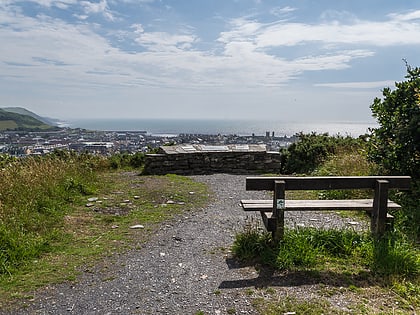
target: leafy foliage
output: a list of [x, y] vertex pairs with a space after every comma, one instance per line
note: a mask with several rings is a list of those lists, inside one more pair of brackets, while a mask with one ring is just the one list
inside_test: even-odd
[[108, 158], [108, 160], [112, 169], [129, 168], [140, 168], [144, 166], [145, 154], [141, 152], [138, 152], [134, 154], [125, 153], [115, 154]]
[[331, 155], [333, 155], [343, 151], [355, 151], [363, 147], [364, 143], [362, 139], [355, 139], [351, 137], [333, 136], [328, 135], [328, 133], [322, 134], [313, 133], [309, 134], [300, 133], [298, 136], [299, 140], [291, 145], [290, 147], [282, 151], [282, 173], [288, 174], [299, 173], [308, 173], [313, 171]]
[[378, 163], [388, 172], [395, 175], [409, 175], [416, 179], [420, 179], [420, 68], [413, 68], [407, 67], [407, 81], [396, 83], [396, 89], [392, 91], [390, 88], [384, 88], [383, 93], [384, 99], [375, 98], [371, 108], [373, 115], [379, 123], [380, 127], [372, 130], [369, 149], [369, 155], [372, 160]]
[[383, 100], [376, 98], [371, 106], [372, 113], [377, 120], [380, 126], [372, 130], [368, 148], [368, 154], [370, 159], [380, 165], [385, 173], [393, 175], [408, 175], [412, 177], [413, 181], [411, 194], [407, 194], [401, 195], [401, 201], [405, 206], [405, 215], [402, 219], [402, 222], [419, 240], [420, 236], [420, 212], [418, 201], [420, 197], [420, 67], [413, 68], [407, 65], [407, 70], [406, 81], [396, 83], [396, 89], [385, 88], [383, 91]]

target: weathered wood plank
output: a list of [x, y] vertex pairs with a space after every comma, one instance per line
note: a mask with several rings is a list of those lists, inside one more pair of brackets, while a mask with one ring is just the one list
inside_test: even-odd
[[315, 177], [296, 177], [292, 176], [278, 177], [246, 177], [246, 190], [274, 190], [274, 181], [285, 181], [286, 186], [285, 190], [325, 190], [348, 189], [375, 189], [376, 181], [379, 180], [387, 180], [389, 183], [389, 189], [395, 189], [397, 188], [402, 190], [409, 189], [411, 180], [410, 176], [337, 176]]
[[[305, 211], [328, 210], [349, 210], [368, 211], [372, 211], [373, 207], [373, 199], [354, 199], [352, 200], [285, 200], [285, 210], [290, 211]], [[254, 211], [273, 212], [273, 200], [241, 200], [241, 205], [245, 211]], [[401, 206], [390, 200], [388, 200], [387, 209], [399, 210]]]

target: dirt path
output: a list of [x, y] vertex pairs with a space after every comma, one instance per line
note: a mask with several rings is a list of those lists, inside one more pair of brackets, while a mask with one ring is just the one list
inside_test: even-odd
[[[106, 263], [98, 265], [93, 271], [84, 273], [77, 283], [67, 283], [47, 288], [36, 296], [32, 304], [23, 306], [16, 314], [242, 314], [258, 314], [251, 304], [252, 298], [249, 293], [257, 286], [274, 283], [283, 290], [291, 289], [296, 279], [276, 277], [272, 278], [272, 274], [258, 274], [253, 267], [240, 267], [230, 259], [229, 250], [236, 232], [242, 229], [247, 219], [239, 205], [239, 200], [262, 197], [260, 192], [245, 192], [245, 176], [217, 174], [209, 176], [193, 176], [197, 180], [207, 183], [216, 194], [215, 201], [207, 207], [187, 214], [169, 223], [164, 224], [148, 243], [141, 248], [111, 258]], [[337, 216], [333, 217], [312, 213], [298, 219], [300, 224], [312, 224], [316, 222], [322, 225], [330, 224], [337, 225]], [[309, 290], [314, 284], [302, 282], [296, 285], [295, 290]], [[296, 224], [296, 220], [292, 222], [289, 217], [289, 224]], [[255, 220], [261, 220], [255, 213]]]

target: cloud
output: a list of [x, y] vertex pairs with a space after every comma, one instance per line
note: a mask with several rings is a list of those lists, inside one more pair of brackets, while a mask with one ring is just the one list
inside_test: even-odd
[[287, 7], [275, 7], [271, 9], [270, 10], [270, 14], [271, 14], [277, 17], [283, 17], [297, 10], [294, 8], [289, 6], [285, 6]]
[[259, 48], [303, 45], [312, 42], [324, 44], [369, 45], [376, 46], [415, 45], [420, 44], [420, 23], [416, 23], [415, 19], [420, 17], [420, 11], [415, 11], [404, 15], [390, 15], [390, 19], [382, 22], [370, 21], [356, 20], [351, 23], [341, 23], [336, 20], [319, 24], [293, 23], [286, 21], [280, 21], [273, 23], [262, 23], [257, 21], [244, 18], [240, 18], [232, 19], [230, 23], [232, 29], [221, 33], [218, 41], [227, 42], [235, 40], [242, 41], [253, 41]]
[[389, 17], [392, 19], [400, 21], [407, 21], [416, 20], [420, 19], [420, 10], [415, 10], [417, 11], [413, 11], [403, 14], [395, 13], [389, 14]]
[[393, 81], [387, 80], [386, 81], [382, 81], [360, 82], [348, 82], [328, 83], [324, 83], [314, 84], [314, 86], [321, 87], [337, 88], [354, 89], [377, 89], [392, 86], [396, 83]]
[[[27, 0], [27, 2], [32, 2], [38, 4], [42, 6], [49, 7], [55, 6], [61, 9], [68, 9], [69, 5], [72, 5], [77, 4], [77, 0]], [[8, 2], [10, 3], [15, 2], [22, 2], [20, 1], [12, 0]]]
[[135, 42], [142, 46], [146, 47], [151, 51], [172, 51], [187, 50], [191, 48], [193, 43], [196, 41], [196, 37], [192, 35], [188, 34], [172, 34], [165, 32], [146, 32], [141, 24], [134, 24], [130, 27], [134, 30], [134, 34], [136, 35]]
[[[86, 21], [75, 24], [41, 14], [35, 17], [26, 16], [17, 9], [0, 10], [0, 19], [5, 24], [0, 30], [1, 45], [0, 50], [0, 74], [18, 79], [48, 85], [76, 86], [82, 89], [110, 87], [132, 87], [136, 86], [182, 88], [232, 87], [241, 88], [276, 87], [286, 85], [308, 71], [339, 70], [349, 68], [353, 60], [375, 56], [375, 47], [385, 45], [420, 44], [420, 27], [412, 18], [390, 15], [388, 20], [383, 22], [360, 21], [344, 24], [337, 22], [325, 22], [315, 25], [283, 21], [265, 23], [247, 18], [235, 18], [230, 20], [225, 30], [219, 33], [213, 49], [199, 50], [200, 37], [194, 33], [194, 27], [164, 31], [148, 31], [150, 24], [132, 23], [124, 28], [114, 31], [120, 42], [127, 41], [129, 46], [118, 45], [104, 35], [97, 33], [97, 26], [88, 23], [88, 15], [103, 14], [109, 21], [116, 20], [106, 0], [98, 2], [79, 1], [83, 14], [76, 16]], [[316, 48], [310, 51], [306, 50], [299, 56], [287, 55], [282, 49], [286, 47], [307, 45], [315, 42]], [[37, 0], [45, 6], [75, 4], [73, 0]], [[325, 87], [357, 87], [355, 83], [324, 84]], [[294, 12], [291, 6], [276, 9], [283, 13]]]
[[257, 35], [256, 41], [259, 47], [282, 46], [294, 46], [304, 44], [310, 42], [316, 42], [328, 44], [368, 45], [377, 46], [384, 46], [405, 45], [420, 44], [420, 24], [401, 23], [393, 20], [386, 22], [377, 22], [363, 21], [353, 24], [341, 24], [336, 22], [332, 23], [316, 25], [312, 25], [300, 23], [280, 23], [273, 25], [264, 26], [264, 31]]
[[88, 15], [92, 13], [95, 14], [102, 14], [106, 19], [110, 21], [114, 21], [115, 19], [114, 15], [110, 10], [109, 8], [106, 0], [101, 0], [100, 2], [96, 2], [96, 3], [88, 1], [80, 1], [80, 5], [84, 8], [84, 12]]

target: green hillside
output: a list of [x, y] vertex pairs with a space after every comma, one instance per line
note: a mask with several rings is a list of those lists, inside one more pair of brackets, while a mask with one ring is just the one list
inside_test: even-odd
[[29, 116], [34, 118], [48, 125], [56, 126], [57, 120], [55, 119], [43, 117], [38, 115], [33, 112], [26, 109], [22, 107], [4, 107], [0, 109], [2, 109], [7, 112], [15, 113], [17, 114]]
[[29, 115], [25, 115], [7, 111], [3, 109], [0, 109], [0, 131], [11, 130], [25, 130], [29, 131], [34, 130], [54, 130], [58, 129], [58, 127], [47, 124]]

